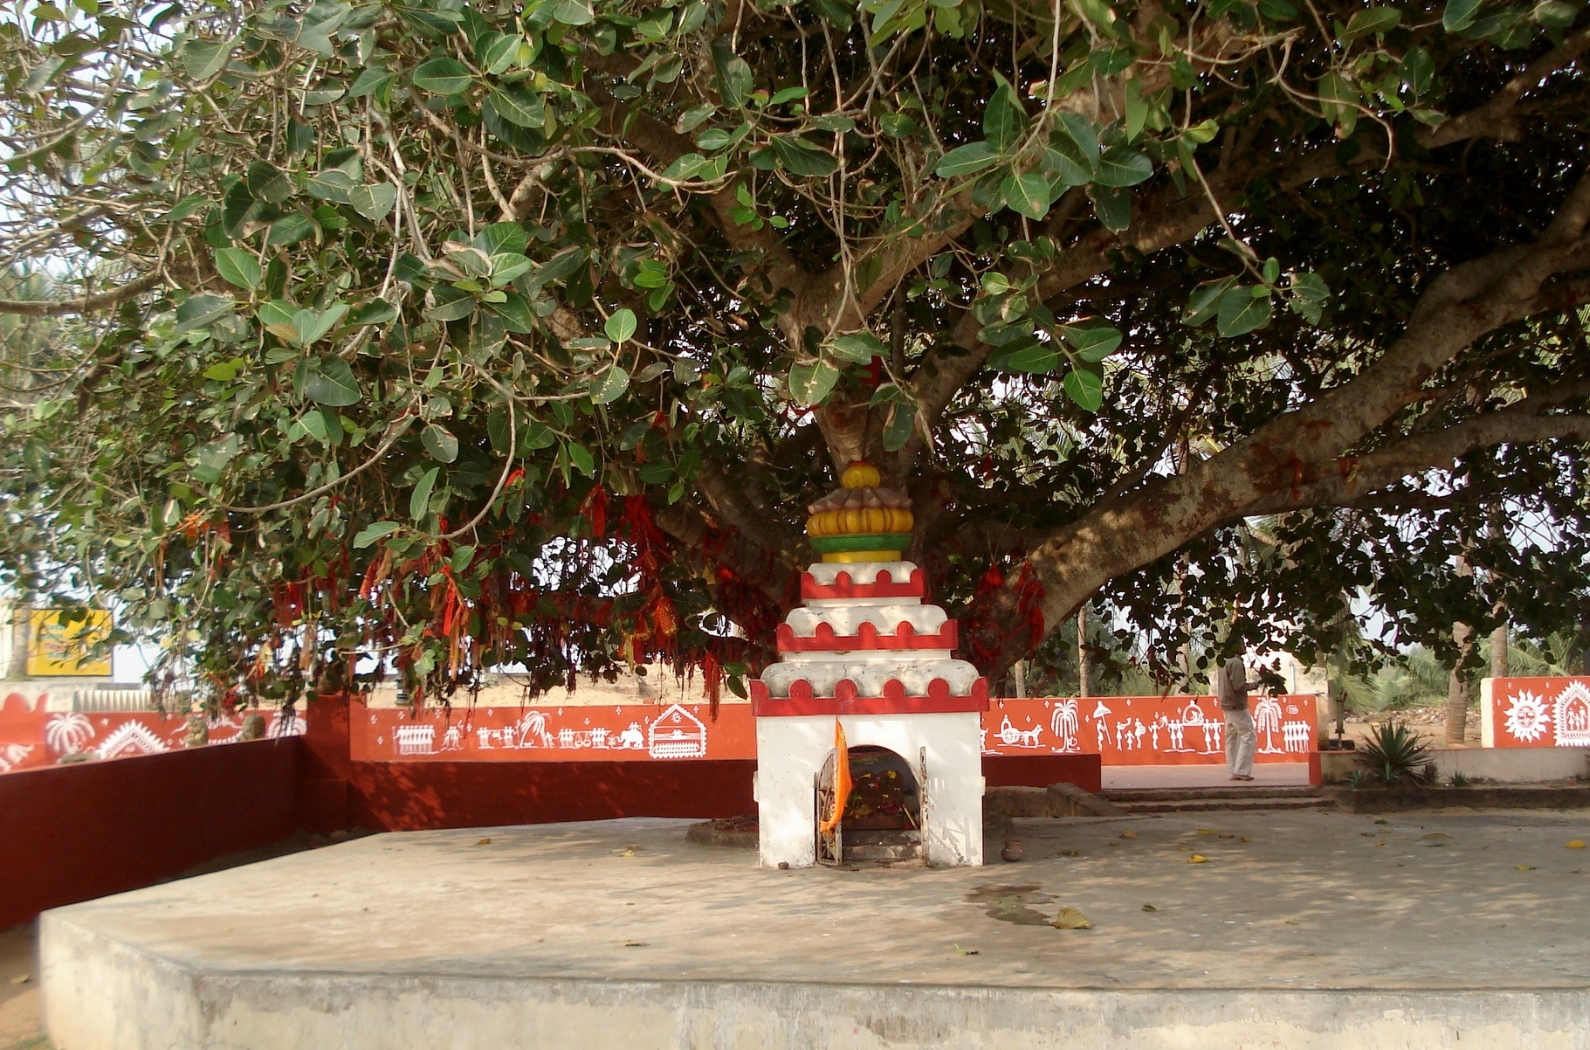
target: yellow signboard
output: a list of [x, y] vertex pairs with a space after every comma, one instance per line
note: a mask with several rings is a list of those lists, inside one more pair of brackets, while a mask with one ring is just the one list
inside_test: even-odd
[[107, 637], [112, 625], [110, 612], [90, 609], [85, 620], [61, 624], [59, 610], [36, 610], [31, 613], [27, 671], [30, 676], [81, 676], [108, 677], [113, 673], [110, 655], [92, 659], [89, 654], [93, 646]]

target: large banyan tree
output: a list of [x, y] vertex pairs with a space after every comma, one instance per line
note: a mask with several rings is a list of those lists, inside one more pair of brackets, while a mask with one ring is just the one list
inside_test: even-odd
[[700, 669], [711, 692], [768, 659], [773, 627], [796, 598], [805, 509], [861, 458], [915, 501], [913, 556], [966, 621], [965, 654], [994, 676], [1054, 641], [1086, 601], [1146, 633], [1165, 662], [1240, 608], [1232, 637], [1284, 636], [1306, 654], [1329, 649], [1367, 607], [1394, 641], [1449, 641], [1453, 623], [1551, 629], [1579, 622], [1585, 603], [1590, 177], [1585, 17], [1578, 2], [1457, 0], [1374, 6], [1315, 0], [863, 0], [615, 0], [169, 3], [18, 0], [0, 23], [6, 338], [0, 561], [17, 590], [114, 604], [127, 631], [157, 638], [210, 698], [279, 701], [381, 661], [423, 694], [444, 696], [491, 666], [522, 664], [538, 687], [640, 661]]

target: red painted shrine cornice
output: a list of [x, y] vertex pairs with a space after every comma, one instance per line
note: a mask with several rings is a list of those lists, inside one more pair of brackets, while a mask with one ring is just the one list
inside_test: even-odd
[[801, 600], [904, 598], [922, 598], [926, 596], [926, 580], [922, 569], [915, 567], [905, 581], [896, 581], [888, 570], [878, 570], [873, 581], [856, 580], [849, 571], [839, 571], [833, 584], [819, 584], [810, 572], [803, 572], [801, 578]]
[[935, 678], [930, 682], [926, 695], [907, 696], [903, 684], [893, 678], [885, 683], [882, 697], [860, 697], [854, 682], [844, 678], [837, 683], [834, 697], [817, 697], [812, 694], [810, 683], [804, 680], [793, 682], [788, 698], [772, 698], [765, 684], [759, 680], [749, 682], [754, 717], [829, 715], [914, 714], [973, 712], [988, 711], [989, 703], [986, 678], [978, 677], [968, 696], [953, 696], [945, 679]]
[[862, 622], [854, 635], [839, 635], [826, 623], [817, 623], [813, 636], [800, 636], [786, 623], [777, 627], [777, 648], [779, 652], [832, 652], [922, 650], [954, 650], [958, 644], [957, 622], [949, 619], [936, 634], [918, 634], [909, 622], [901, 622], [893, 632], [881, 631], [871, 622]]

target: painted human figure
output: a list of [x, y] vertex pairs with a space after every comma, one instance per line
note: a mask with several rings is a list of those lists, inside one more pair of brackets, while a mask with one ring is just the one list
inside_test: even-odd
[[1105, 750], [1110, 739], [1108, 724], [1106, 720], [1107, 716], [1113, 712], [1101, 701], [1097, 704], [1092, 716], [1095, 725], [1098, 749], [1101, 753]]

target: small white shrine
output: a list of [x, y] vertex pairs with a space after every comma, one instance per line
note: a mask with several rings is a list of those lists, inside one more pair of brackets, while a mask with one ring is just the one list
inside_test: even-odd
[[[912, 519], [906, 497], [879, 486], [878, 471], [865, 463], [846, 469], [841, 489], [810, 507], [807, 534], [823, 561], [810, 566], [801, 581], [803, 606], [791, 612], [777, 631], [780, 660], [750, 684], [757, 731], [757, 788], [761, 865], [799, 867], [859, 860], [922, 861], [932, 865], [980, 865], [983, 860], [982, 824], [981, 713], [988, 708], [987, 685], [974, 666], [951, 655], [958, 642], [957, 625], [927, 599], [923, 570], [899, 557], [910, 538]], [[837, 744], [840, 732], [847, 752], [841, 757]], [[845, 768], [854, 786], [845, 793]]]

